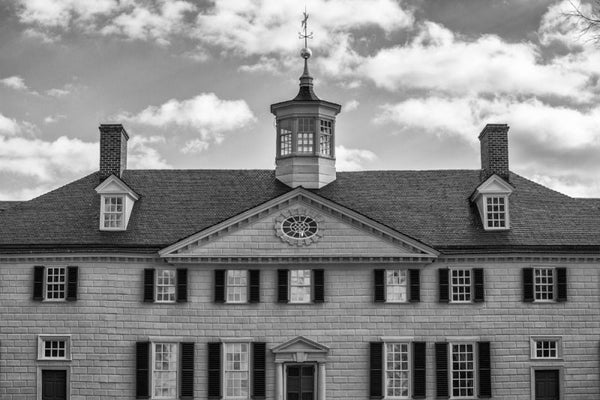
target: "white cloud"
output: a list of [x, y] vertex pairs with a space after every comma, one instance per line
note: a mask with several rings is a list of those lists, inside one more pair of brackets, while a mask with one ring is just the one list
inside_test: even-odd
[[60, 114], [56, 114], [58, 115], [50, 115], [44, 118], [44, 123], [49, 124], [55, 123], [66, 118], [66, 115]]
[[69, 94], [70, 92], [69, 90], [63, 89], [54, 88], [46, 91], [46, 94], [52, 97], [58, 98], [63, 97]]
[[28, 90], [28, 88], [24, 81], [22, 77], [18, 76], [10, 76], [12, 77], [5, 78], [0, 80], [0, 83], [5, 86], [11, 88], [15, 90], [26, 91]]
[[[50, 1], [46, 0], [19, 0], [19, 9], [18, 14], [22, 23], [33, 24], [43, 27], [53, 27], [68, 28], [72, 22], [80, 22], [89, 21], [98, 16], [107, 14], [119, 8], [120, 5], [118, 0], [54, 0]], [[123, 1], [124, 4], [130, 1]]]
[[531, 43], [508, 43], [494, 35], [484, 35], [474, 40], [460, 38], [444, 27], [432, 22], [425, 22], [419, 34], [407, 45], [382, 49], [376, 55], [366, 58], [357, 72], [373, 81], [377, 86], [393, 91], [403, 88], [416, 88], [459, 95], [484, 93], [493, 94], [518, 94], [542, 96], [557, 96], [567, 98], [575, 102], [589, 101], [595, 97], [588, 89], [589, 74], [572, 67], [569, 63], [545, 63], [541, 58], [539, 48]]
[[564, 0], [551, 6], [543, 16], [538, 31], [540, 42], [547, 47], [555, 42], [561, 43], [571, 49], [575, 49], [583, 47], [593, 47], [593, 43], [591, 40], [591, 32], [586, 32], [586, 28], [585, 21], [574, 15], [578, 9], [585, 15], [592, 15], [592, 5], [589, 3], [583, 3], [578, 0]]
[[128, 143], [128, 168], [135, 169], [163, 169], [172, 168], [170, 164], [165, 160], [155, 148], [151, 147], [152, 144], [161, 143], [165, 143], [165, 138], [161, 136], [153, 136], [149, 137], [137, 136], [133, 136]]
[[192, 140], [191, 140], [186, 143], [181, 151], [185, 154], [194, 153], [199, 153], [203, 151], [208, 149], [209, 145], [209, 143], [203, 140], [199, 139], [194, 139]]
[[213, 93], [202, 93], [190, 99], [180, 101], [174, 98], [159, 106], [149, 106], [136, 115], [126, 114], [117, 117], [131, 122], [165, 129], [169, 127], [179, 127], [185, 130], [194, 130], [194, 134], [199, 136], [202, 141], [210, 143], [220, 143], [223, 139], [226, 132], [235, 131], [256, 120], [245, 100], [221, 100]]
[[342, 171], [353, 171], [365, 169], [364, 165], [377, 159], [377, 156], [371, 151], [363, 149], [349, 149], [343, 146], [335, 146], [336, 158], [336, 169]]
[[359, 106], [360, 102], [354, 99], [345, 103], [342, 108], [343, 112], [350, 112], [356, 110]]
[[20, 130], [20, 129], [19, 125], [15, 119], [9, 118], [5, 116], [0, 113], [0, 134], [9, 135], [13, 135], [17, 134]]

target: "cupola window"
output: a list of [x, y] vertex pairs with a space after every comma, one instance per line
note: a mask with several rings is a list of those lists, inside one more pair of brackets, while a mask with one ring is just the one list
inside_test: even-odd
[[292, 152], [292, 137], [291, 120], [285, 120], [280, 122], [280, 155], [283, 156], [290, 155]]
[[299, 118], [298, 121], [297, 148], [299, 153], [313, 153], [314, 145], [315, 120], [311, 118]]
[[332, 156], [331, 147], [332, 122], [333, 121], [325, 120], [320, 120], [320, 137], [319, 141], [320, 149], [320, 155]]

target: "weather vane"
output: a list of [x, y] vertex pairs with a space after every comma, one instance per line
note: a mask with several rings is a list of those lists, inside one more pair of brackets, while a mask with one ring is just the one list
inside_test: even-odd
[[306, 7], [303, 13], [303, 18], [301, 24], [301, 25], [303, 29], [303, 33], [299, 31], [299, 37], [300, 39], [304, 39], [305, 48], [308, 49], [307, 40], [313, 38], [313, 33], [312, 31], [309, 35], [307, 32], [307, 23], [309, 16], [309, 15], [306, 11]]

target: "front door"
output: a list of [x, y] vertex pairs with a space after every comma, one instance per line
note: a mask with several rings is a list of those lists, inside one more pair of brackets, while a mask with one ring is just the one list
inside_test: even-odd
[[559, 400], [560, 393], [559, 386], [559, 370], [535, 370], [535, 400]]
[[287, 393], [286, 400], [314, 400], [314, 381], [315, 369], [313, 364], [301, 365], [289, 365], [287, 368], [287, 374], [286, 391]]
[[42, 370], [42, 400], [67, 400], [67, 371], [63, 370]]

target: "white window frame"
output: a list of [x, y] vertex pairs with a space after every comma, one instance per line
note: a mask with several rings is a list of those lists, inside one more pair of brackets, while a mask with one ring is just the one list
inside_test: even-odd
[[[312, 302], [313, 292], [313, 278], [311, 269], [293, 269], [289, 271], [288, 291], [289, 289], [289, 304], [308, 304]], [[305, 274], [303, 275], [306, 276], [306, 272], [308, 272], [308, 284], [305, 283], [301, 285], [293, 284], [293, 274], [301, 271]], [[308, 294], [307, 299], [298, 301], [293, 299], [293, 294], [295, 287], [296, 289], [303, 288], [308, 288]]]
[[[448, 368], [449, 374], [449, 391], [450, 399], [476, 399], [478, 396], [478, 364], [477, 341], [468, 341], [457, 340], [449, 342], [449, 364]], [[454, 395], [454, 364], [453, 360], [454, 352], [454, 346], [461, 346], [464, 345], [470, 345], [472, 349], [473, 378], [472, 383], [473, 395], [471, 396]]]
[[[533, 296], [534, 302], [542, 303], [553, 302], [556, 300], [557, 292], [557, 276], [555, 267], [541, 266], [533, 267]], [[547, 287], [551, 286], [552, 290], [550, 298], [546, 299], [538, 299], [538, 294], [544, 293], [544, 291], [538, 291], [537, 287], [542, 285], [538, 285], [537, 280], [537, 271], [543, 270], [550, 271], [551, 275], [552, 283], [551, 285], [545, 284], [543, 285]]]
[[[38, 335], [38, 355], [37, 359], [40, 361], [71, 361], [71, 335], [51, 334], [44, 334], [42, 335]], [[64, 357], [51, 357], [46, 356], [45, 351], [45, 344], [48, 342], [65, 342], [65, 353]]]
[[316, 124], [314, 118], [301, 117], [297, 119], [296, 145], [296, 149], [297, 153], [302, 154], [314, 154], [315, 150], [315, 144]]
[[[545, 335], [537, 336], [530, 336], [530, 348], [531, 352], [530, 357], [533, 360], [538, 360], [545, 361], [543, 360], [551, 361], [562, 360], [563, 356], [562, 341], [562, 336], [557, 336]], [[556, 347], [555, 349], [556, 353], [556, 357], [548, 357], [538, 356], [537, 350], [537, 343], [550, 342], [554, 342]]]
[[[231, 400], [244, 399], [249, 399], [251, 394], [251, 346], [252, 341], [248, 338], [240, 338], [238, 339], [228, 339], [222, 341], [222, 355], [223, 353], [222, 362], [222, 389], [223, 387], [222, 395], [223, 399]], [[237, 346], [235, 345], [246, 346], [246, 370], [229, 370], [228, 365], [227, 354], [228, 346]], [[245, 372], [246, 374], [245, 378], [247, 382], [246, 389], [247, 387], [247, 394], [238, 396], [230, 396], [227, 392], [229, 388], [228, 383], [228, 373], [232, 372]]]
[[[461, 303], [465, 304], [473, 302], [474, 292], [474, 285], [472, 268], [449, 268], [449, 301], [452, 303]], [[461, 284], [454, 284], [454, 272], [466, 274], [461, 279], [469, 279], [469, 285]], [[468, 288], [468, 298], [463, 300], [455, 299], [455, 287], [457, 290], [456, 296], [458, 297], [460, 296], [459, 288], [461, 287]], [[456, 278], [460, 280], [460, 277]]]
[[[68, 285], [68, 271], [66, 266], [45, 266], [44, 269], [43, 297], [44, 301], [51, 302], [61, 302], [66, 301]], [[49, 272], [56, 269], [62, 270], [62, 275], [63, 279], [62, 283], [58, 283], [54, 282], [50, 283], [49, 280]], [[55, 284], [62, 285], [62, 290], [57, 291], [57, 293], [62, 293], [62, 297], [56, 298], [49, 298], [48, 294], [55, 291], [48, 290], [50, 285], [57, 285]]]
[[[150, 342], [151, 350], [150, 380], [150, 399], [175, 399], [179, 397], [179, 388], [180, 370], [180, 346], [179, 342], [172, 338], [168, 340], [157, 339]], [[174, 347], [175, 361], [174, 360], [175, 368], [175, 377], [174, 381], [175, 387], [175, 392], [174, 396], [155, 396], [156, 385], [155, 378], [155, 372], [158, 372], [155, 368], [156, 364], [156, 345], [168, 345]], [[170, 372], [171, 370], [166, 371]]]
[[[411, 341], [403, 340], [402, 339], [396, 340], [391, 338], [384, 341], [384, 363], [383, 367], [384, 371], [384, 399], [410, 399], [412, 392], [412, 371], [413, 367], [412, 362], [412, 345]], [[407, 378], [408, 387], [406, 396], [388, 396], [388, 345], [406, 345], [407, 363]]]
[[[117, 231], [121, 231], [126, 229], [126, 202], [127, 200], [125, 194], [105, 194], [101, 196], [101, 214], [100, 218], [102, 230]], [[121, 199], [121, 211], [107, 211], [106, 208], [107, 204], [106, 202], [112, 199]], [[120, 225], [116, 226], [107, 226], [106, 215], [120, 215]]]
[[290, 156], [293, 152], [293, 120], [282, 120], [279, 124], [279, 156]]
[[[504, 194], [487, 194], [483, 196], [483, 204], [484, 226], [485, 230], [506, 230], [510, 228], [509, 209], [509, 204], [508, 195]], [[488, 213], [495, 213], [493, 210], [488, 212], [488, 200], [493, 200], [496, 199], [503, 199], [504, 212], [496, 212], [504, 215], [504, 226], [493, 226], [493, 222], [497, 220], [488, 218]], [[494, 205], [492, 203], [492, 208]], [[490, 222], [492, 224], [490, 227]]]
[[[324, 156], [333, 157], [332, 145], [333, 121], [329, 120], [321, 119], [319, 122], [319, 154]], [[325, 147], [327, 151], [323, 152], [323, 147]]]
[[[229, 304], [242, 304], [248, 302], [249, 288], [248, 290], [249, 276], [248, 270], [226, 270], [225, 285], [225, 302]], [[237, 278], [243, 278], [245, 284], [230, 284], [230, 277], [233, 278], [242, 272], [244, 277], [240, 276]], [[230, 299], [230, 295], [234, 295], [237, 288], [241, 290], [241, 295], [239, 300]]]
[[[409, 292], [410, 288], [409, 281], [409, 273], [407, 269], [396, 268], [392, 269], [385, 269], [385, 297], [386, 303], [407, 303], [409, 300]], [[390, 293], [389, 289], [393, 287], [397, 287], [404, 288], [404, 300], [398, 300], [390, 299]], [[404, 275], [404, 284], [400, 283], [398, 284], [389, 284], [390, 274], [394, 274], [394, 273], [398, 272]]]
[[[155, 299], [154, 299], [156, 303], [175, 303], [177, 299], [177, 274], [176, 269], [158, 269], [158, 267], [155, 271], [155, 286], [154, 290], [155, 294]], [[173, 288], [173, 300], [165, 300], [163, 299], [159, 300], [159, 288], [168, 288], [172, 286]], [[164, 272], [170, 272], [173, 277], [173, 285], [167, 284], [160, 284], [159, 279]]]

